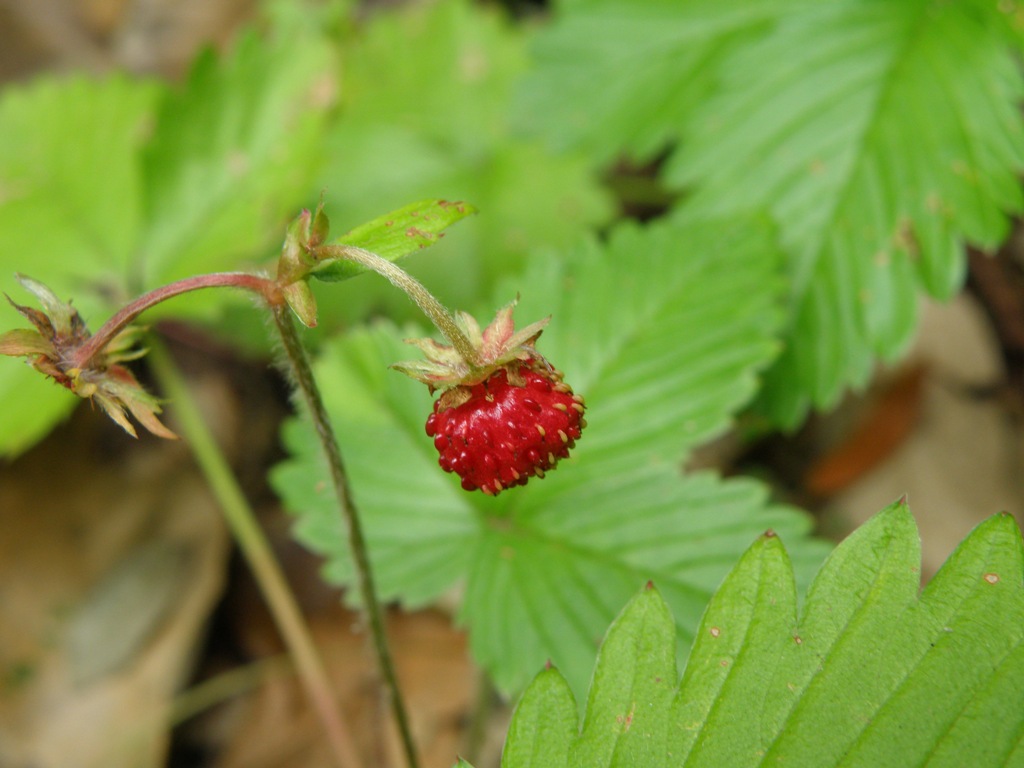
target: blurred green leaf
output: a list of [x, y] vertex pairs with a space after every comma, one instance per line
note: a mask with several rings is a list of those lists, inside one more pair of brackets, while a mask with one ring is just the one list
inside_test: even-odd
[[584, 148], [595, 161], [606, 165], [625, 153], [637, 161], [649, 162], [677, 142], [693, 109], [715, 91], [719, 62], [732, 46], [739, 46], [768, 26], [785, 9], [804, 4], [807, 0], [767, 0], [723, 3], [718, 0], [597, 0], [574, 2], [557, 2], [553, 22], [540, 30], [532, 45], [533, 66], [516, 89], [515, 120], [527, 131], [542, 135], [557, 148]]
[[100, 80], [77, 76], [65, 78], [46, 78], [30, 84], [7, 87], [0, 97], [0, 233], [0, 266], [9, 278], [15, 270], [29, 273], [60, 292], [67, 289], [73, 280], [98, 282], [121, 277], [129, 265], [142, 223], [142, 182], [138, 157], [160, 88], [156, 83], [113, 77]]
[[[526, 67], [526, 30], [509, 22], [498, 9], [466, 0], [446, 0], [406, 6], [401, 13], [378, 13], [343, 44], [341, 109], [329, 136], [319, 182], [336, 227], [352, 226], [419, 197], [471, 201], [483, 214], [460, 226], [459, 236], [438, 244], [426, 259], [411, 259], [404, 265], [449, 304], [468, 306], [490, 292], [497, 277], [520, 270], [531, 246], [569, 246], [586, 226], [606, 220], [611, 211], [606, 193], [598, 186], [588, 160], [580, 154], [551, 153], [538, 142], [521, 139], [510, 130], [508, 104], [512, 89]], [[341, 315], [350, 320], [380, 310], [401, 322], [412, 317], [409, 303], [385, 286], [368, 283], [344, 302], [332, 302], [326, 291], [319, 290], [322, 326], [337, 326]]]
[[0, 455], [14, 457], [26, 450], [48, 434], [56, 424], [68, 415], [79, 401], [75, 395], [56, 386], [23, 362], [11, 359], [0, 366], [0, 399], [4, 404], [4, 414], [0, 422]]
[[[436, 598], [465, 572], [478, 529], [471, 497], [452, 483], [438, 467], [423, 426], [432, 401], [425, 387], [386, 368], [408, 352], [392, 326], [380, 325], [354, 332], [323, 348], [315, 373], [338, 436], [369, 541], [378, 589], [386, 600], [399, 596], [408, 607], [421, 606]], [[353, 575], [334, 495], [322, 464], [319, 445], [306, 420], [292, 420], [285, 424], [283, 438], [294, 459], [275, 466], [271, 482], [297, 515], [295, 537], [327, 558], [325, 577], [332, 583], [349, 583]]]
[[[248, 34], [222, 59], [209, 52], [200, 57], [186, 85], [173, 91], [156, 83], [119, 77], [100, 79], [43, 77], [33, 83], [6, 88], [0, 98], [0, 277], [22, 271], [52, 287], [62, 297], [71, 298], [94, 330], [103, 322], [112, 304], [163, 281], [237, 265], [243, 259], [263, 258], [291, 212], [303, 202], [320, 150], [318, 141], [333, 94], [329, 48], [316, 34], [289, 27], [266, 39]], [[6, 414], [0, 422], [0, 454], [12, 454], [30, 446], [78, 401], [11, 360], [0, 366], [0, 391]], [[197, 302], [179, 298], [171, 305], [177, 314], [194, 306], [209, 316], [219, 303], [207, 293]], [[1, 328], [16, 327], [22, 321], [6, 303], [0, 303]]]
[[140, 245], [141, 263], [149, 284], [236, 265], [240, 259], [258, 257], [281, 237], [283, 228], [306, 193], [322, 153], [320, 141], [328, 108], [332, 106], [336, 85], [333, 80], [331, 52], [325, 41], [313, 35], [293, 37], [287, 29], [277, 29], [267, 38], [251, 33], [242, 36], [229, 57], [219, 58], [210, 50], [199, 57], [184, 87], [169, 94], [158, 111], [156, 131], [145, 152], [147, 226]]
[[[434, 244], [444, 237], [446, 229], [460, 220], [477, 212], [475, 207], [463, 201], [423, 200], [403, 207], [356, 227], [332, 242], [336, 244], [354, 246], [370, 251], [386, 259], [393, 261]], [[312, 273], [316, 277], [327, 282], [344, 280], [366, 271], [366, 268], [349, 261], [338, 260], [325, 263]]]
[[573, 699], [553, 694], [559, 685], [555, 671], [545, 669], [527, 690], [511, 724], [502, 768], [697, 766], [811, 766], [868, 765], [879, 768], [914, 765], [995, 767], [1020, 764], [1024, 719], [1024, 606], [1022, 537], [1011, 515], [997, 515], [981, 525], [965, 540], [926, 589], [918, 596], [920, 560], [917, 530], [905, 504], [896, 504], [878, 515], [835, 549], [813, 584], [798, 622], [792, 567], [778, 536], [766, 535], [751, 547], [715, 594], [703, 618], [674, 701], [671, 688], [676, 678], [670, 615], [656, 589], [643, 590], [609, 629], [599, 656], [581, 729], [566, 743], [566, 724], [535, 739], [534, 723], [562, 723], [573, 714]]
[[377, 12], [344, 54], [346, 87], [342, 97], [347, 119], [364, 124], [389, 124], [411, 129], [427, 139], [470, 156], [490, 152], [496, 142], [507, 139], [507, 100], [511, 87], [523, 72], [527, 63], [523, 33], [496, 7], [488, 7], [463, 0], [437, 0], [404, 9], [402, 13]]
[[[679, 619], [681, 636], [689, 638], [708, 596], [748, 542], [768, 526], [784, 531], [800, 542], [801, 566], [815, 565], [825, 549], [805, 540], [810, 522], [794, 510], [769, 504], [764, 489], [751, 482], [726, 482], [704, 473], [680, 478], [679, 465], [690, 448], [722, 431], [756, 389], [755, 373], [774, 355], [779, 293], [771, 231], [752, 223], [726, 230], [715, 221], [642, 229], [627, 227], [615, 233], [606, 249], [590, 242], [563, 258], [540, 253], [526, 270], [518, 312], [521, 325], [551, 311], [555, 314], [538, 347], [588, 399], [588, 427], [572, 458], [542, 480], [493, 498], [462, 492], [457, 479], [440, 471], [435, 450], [423, 430], [432, 402], [425, 387], [385, 368], [411, 354], [390, 325], [354, 332], [327, 346], [316, 368], [365, 521], [379, 589], [385, 598], [421, 606], [457, 582], [466, 581], [461, 619], [470, 626], [472, 651], [504, 691], [519, 689], [546, 658], [558, 662], [577, 692], [584, 690], [593, 658], [594, 640], [637, 587], [652, 577], [660, 583]], [[345, 584], [352, 578], [346, 543], [313, 436], [305, 422], [292, 421], [284, 432], [291, 459], [276, 467], [271, 481], [297, 516], [296, 536], [327, 559], [327, 578]]]

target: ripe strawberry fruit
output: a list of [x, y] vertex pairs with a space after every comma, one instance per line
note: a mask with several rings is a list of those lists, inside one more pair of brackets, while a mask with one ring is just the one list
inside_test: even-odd
[[494, 495], [511, 486], [524, 485], [531, 476], [543, 477], [562, 458], [566, 458], [585, 426], [583, 398], [575, 394], [558, 373], [533, 347], [548, 319], [537, 322], [516, 333], [512, 319], [513, 304], [502, 309], [493, 323], [482, 332], [472, 317], [461, 313], [454, 318], [478, 355], [471, 364], [451, 347], [427, 339], [409, 340], [423, 350], [429, 360], [393, 366], [442, 393], [427, 420], [426, 429], [440, 455], [438, 464], [447, 472], [456, 472], [462, 479], [462, 488]]
[[471, 387], [466, 401], [455, 407], [441, 408], [441, 400], [435, 401], [434, 412], [427, 418], [426, 429], [440, 455], [439, 464], [445, 471], [457, 473], [462, 479], [462, 487], [467, 490], [481, 489], [485, 494], [493, 495], [508, 487], [525, 484], [532, 475], [543, 477], [546, 470], [554, 468], [560, 458], [566, 458], [585, 425], [583, 400], [557, 377], [530, 370], [519, 372], [524, 384], [518, 386], [510, 383], [505, 369], [500, 369], [484, 381]]

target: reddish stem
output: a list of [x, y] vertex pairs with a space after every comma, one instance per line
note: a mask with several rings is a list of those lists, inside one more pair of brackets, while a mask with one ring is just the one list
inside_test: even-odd
[[249, 273], [229, 272], [225, 273], [213, 273], [186, 278], [161, 287], [140, 296], [126, 305], [107, 321], [82, 345], [76, 350], [71, 361], [73, 368], [84, 368], [92, 358], [99, 354], [114, 337], [144, 311], [170, 298], [199, 289], [217, 287], [234, 287], [249, 290], [259, 294], [273, 307], [284, 302], [279, 286], [271, 279]]

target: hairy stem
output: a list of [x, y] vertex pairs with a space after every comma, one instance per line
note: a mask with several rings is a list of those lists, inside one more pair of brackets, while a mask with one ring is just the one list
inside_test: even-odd
[[378, 663], [409, 768], [417, 768], [418, 762], [409, 723], [388, 644], [383, 622], [381, 606], [377, 597], [366, 542], [338, 445], [308, 358], [288, 309], [279, 305], [272, 308], [273, 314], [296, 385], [299, 389], [315, 429], [328, 464], [337, 499], [346, 527], [348, 540], [355, 569], [357, 587], [368, 622]]
[[188, 444], [222, 509], [226, 520], [253, 574], [293, 660], [312, 706], [320, 720], [338, 766], [354, 768], [361, 764], [350, 734], [341, 716], [336, 697], [330, 686], [327, 674], [294, 596], [265, 536], [182, 376], [164, 348], [155, 342], [148, 358], [163, 389], [174, 404], [174, 410]]
[[394, 285], [405, 292], [427, 316], [458, 352], [470, 367], [476, 367], [479, 363], [477, 353], [473, 346], [447, 309], [418, 281], [392, 262], [372, 252], [352, 246], [338, 245], [323, 245], [314, 249], [315, 259], [320, 260], [327, 258], [339, 258], [354, 262], [376, 272], [386, 278]]
[[140, 296], [123, 307], [109, 319], [83, 344], [77, 349], [71, 363], [74, 368], [85, 368], [90, 360], [102, 351], [113, 338], [144, 311], [166, 300], [185, 293], [205, 288], [218, 287], [234, 287], [248, 290], [258, 293], [273, 307], [283, 302], [280, 291], [274, 280], [248, 273], [231, 272], [227, 273], [213, 273], [187, 278], [161, 287]]

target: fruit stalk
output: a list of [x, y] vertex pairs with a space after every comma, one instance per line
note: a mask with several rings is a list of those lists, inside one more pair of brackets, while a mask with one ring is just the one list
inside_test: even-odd
[[471, 368], [476, 367], [479, 361], [476, 349], [469, 339], [458, 325], [449, 311], [418, 281], [392, 262], [372, 252], [357, 247], [342, 245], [322, 245], [313, 249], [314, 257], [319, 261], [329, 258], [345, 259], [361, 265], [383, 276], [412, 299], [457, 351]]

